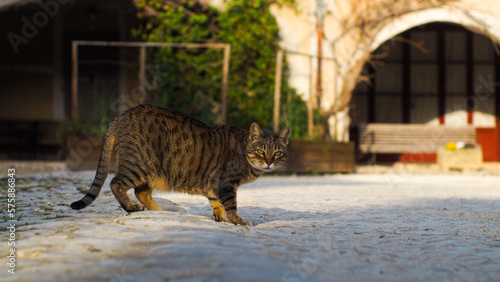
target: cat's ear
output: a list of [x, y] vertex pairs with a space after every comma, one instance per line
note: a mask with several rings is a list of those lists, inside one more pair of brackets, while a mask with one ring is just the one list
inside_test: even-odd
[[291, 130], [289, 126], [288, 126], [284, 128], [275, 135], [274, 139], [279, 142], [284, 143], [282, 144], [287, 145], [289, 142], [289, 138]]
[[249, 140], [252, 142], [256, 141], [262, 138], [265, 138], [264, 132], [261, 129], [257, 123], [252, 123], [250, 129], [250, 130]]

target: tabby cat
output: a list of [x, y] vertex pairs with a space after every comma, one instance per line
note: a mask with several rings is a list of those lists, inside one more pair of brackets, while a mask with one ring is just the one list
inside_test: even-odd
[[[140, 105], [127, 111], [112, 121], [104, 138], [104, 145], [101, 153], [95, 178], [89, 192], [80, 200], [72, 203], [71, 207], [76, 210], [84, 208], [93, 202], [100, 192], [108, 173], [113, 149], [116, 153], [117, 163], [116, 174], [110, 184], [111, 190], [123, 209], [129, 212], [147, 210], [162, 210], [152, 197], [153, 189], [165, 191], [176, 191], [206, 196], [211, 206], [215, 220], [219, 222], [230, 222], [234, 224], [251, 225], [249, 221], [243, 221], [237, 212], [236, 192], [239, 185], [256, 180], [261, 174], [282, 169], [287, 153], [287, 145], [289, 141], [290, 128], [286, 127], [276, 134], [262, 130], [256, 123], [252, 124], [249, 131], [225, 125], [216, 127], [211, 127], [195, 119], [178, 112], [152, 105]], [[132, 187], [141, 204], [134, 203], [126, 193]]]

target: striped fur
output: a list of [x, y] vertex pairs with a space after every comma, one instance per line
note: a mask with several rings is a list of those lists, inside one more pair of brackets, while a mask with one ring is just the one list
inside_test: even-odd
[[[141, 105], [129, 110], [115, 119], [108, 128], [94, 181], [89, 191], [82, 199], [71, 204], [72, 209], [81, 209], [93, 202], [98, 195], [107, 176], [112, 152], [115, 150], [118, 163], [116, 174], [110, 184], [112, 192], [124, 210], [131, 212], [145, 210], [161, 210], [151, 195], [153, 190], [174, 191], [206, 196], [209, 200], [216, 221], [247, 225], [252, 225], [241, 219], [237, 212], [236, 194], [238, 186], [256, 180], [262, 173], [284, 169], [283, 164], [286, 157], [290, 128], [286, 127], [277, 134], [261, 130], [257, 123], [251, 124], [250, 131], [228, 126], [210, 127], [195, 119], [174, 111], [151, 105]], [[135, 194], [141, 204], [134, 203], [126, 193], [130, 188], [134, 188]]]

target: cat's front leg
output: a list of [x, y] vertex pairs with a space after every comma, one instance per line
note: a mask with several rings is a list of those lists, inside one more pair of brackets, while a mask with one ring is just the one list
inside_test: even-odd
[[227, 219], [225, 210], [221, 203], [215, 198], [210, 198], [209, 196], [209, 202], [211, 206], [213, 213], [213, 214], [215, 221], [220, 222], [225, 222], [229, 223], [230, 221]]
[[227, 217], [232, 223], [236, 225], [238, 224], [243, 225], [252, 226], [251, 223], [242, 219], [237, 212], [236, 191], [238, 187], [228, 186], [222, 188], [217, 191], [216, 195], [219, 201], [225, 209]]

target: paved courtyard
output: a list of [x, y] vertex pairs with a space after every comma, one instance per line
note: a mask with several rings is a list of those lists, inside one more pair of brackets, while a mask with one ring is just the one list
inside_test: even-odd
[[[206, 198], [175, 193], [158, 193], [153, 195], [166, 211], [142, 212], [126, 215], [111, 194], [108, 178], [99, 198], [89, 208], [78, 211], [71, 210], [69, 203], [82, 197], [92, 181], [94, 172], [60, 172], [17, 176], [16, 198], [21, 201], [16, 212], [15, 248], [16, 264], [15, 275], [8, 273], [9, 229], [3, 232], [0, 250], [3, 281], [236, 281], [385, 281], [389, 280], [420, 281], [491, 281], [500, 279], [500, 175], [415, 175], [393, 174], [378, 175], [362, 174], [326, 176], [283, 176], [263, 177], [251, 184], [242, 186], [238, 193], [239, 212], [242, 218], [253, 223], [253, 228], [214, 222]], [[6, 178], [2, 178], [2, 214], [7, 215]], [[6, 216], [0, 226], [3, 230], [11, 224]]]

